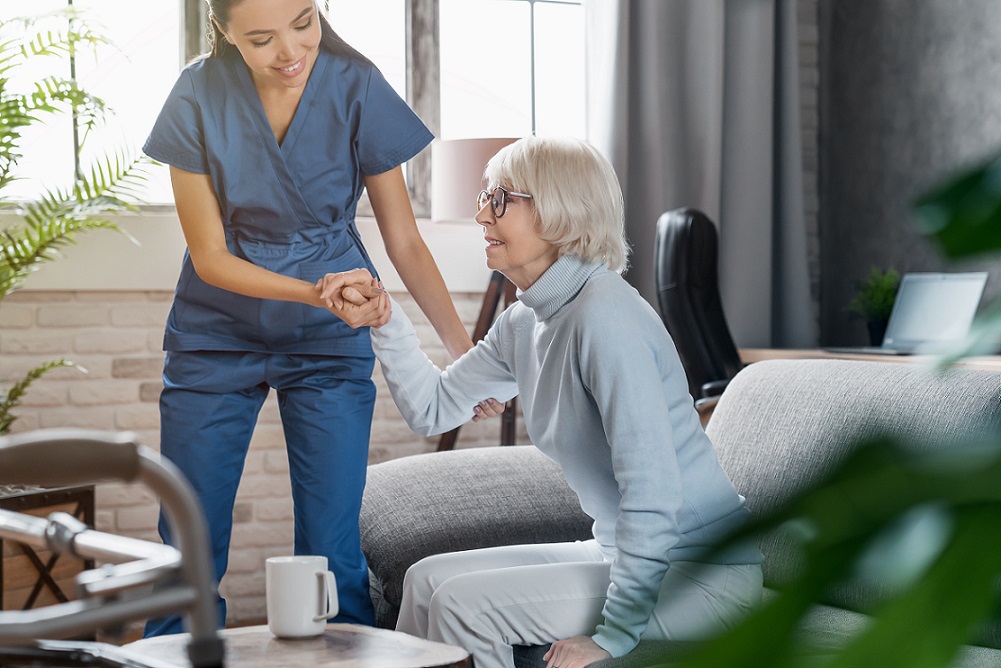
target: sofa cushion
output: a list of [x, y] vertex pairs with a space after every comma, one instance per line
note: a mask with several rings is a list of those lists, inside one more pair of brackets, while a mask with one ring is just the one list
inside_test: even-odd
[[[842, 459], [859, 440], [879, 436], [892, 436], [911, 447], [925, 449], [957, 446], [963, 438], [991, 433], [1001, 421], [1001, 373], [956, 368], [940, 371], [920, 364], [837, 360], [776, 360], [751, 364], [730, 382], [706, 428], [722, 464], [753, 512], [767, 511], [809, 485]], [[788, 535], [778, 532], [763, 539], [765, 585], [779, 587], [795, 573], [799, 557], [795, 541]], [[884, 582], [852, 582], [829, 593], [826, 603], [857, 611], [868, 611], [891, 589]], [[998, 646], [997, 629], [988, 632], [990, 646]]]
[[492, 546], [585, 540], [591, 538], [591, 520], [580, 508], [578, 499], [566, 483], [558, 466], [533, 446], [498, 446], [415, 455], [369, 466], [360, 519], [362, 547], [369, 564], [379, 626], [394, 627], [401, 600], [403, 579], [408, 566], [429, 555]]

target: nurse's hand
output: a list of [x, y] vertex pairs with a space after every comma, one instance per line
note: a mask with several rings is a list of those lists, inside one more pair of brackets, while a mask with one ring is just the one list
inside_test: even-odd
[[320, 294], [320, 299], [332, 313], [341, 319], [352, 328], [367, 326], [379, 327], [389, 321], [391, 314], [391, 304], [385, 290], [371, 276], [367, 270], [360, 269], [334, 274], [328, 274], [318, 282], [316, 287]]
[[380, 327], [390, 321], [392, 307], [388, 295], [383, 291], [370, 298], [364, 296], [362, 292], [353, 287], [346, 287], [342, 293], [344, 297], [341, 308], [334, 306], [327, 309], [341, 319], [352, 328], [367, 327]]
[[339, 309], [343, 307], [345, 301], [343, 292], [346, 287], [352, 287], [356, 290], [351, 296], [356, 299], [359, 294], [366, 300], [375, 298], [381, 291], [376, 285], [372, 276], [367, 269], [361, 268], [344, 272], [328, 273], [318, 281], [316, 285], [320, 298], [328, 309], [335, 308]]

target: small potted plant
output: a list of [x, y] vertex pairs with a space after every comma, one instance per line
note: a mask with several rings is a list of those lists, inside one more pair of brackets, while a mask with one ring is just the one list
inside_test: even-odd
[[876, 346], [881, 345], [900, 283], [901, 276], [894, 268], [883, 270], [873, 265], [868, 276], [857, 283], [857, 291], [855, 297], [848, 303], [847, 310], [864, 318], [866, 322], [871, 345]]

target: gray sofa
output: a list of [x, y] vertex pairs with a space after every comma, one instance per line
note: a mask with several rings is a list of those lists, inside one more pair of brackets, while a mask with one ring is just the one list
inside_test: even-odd
[[[943, 374], [917, 364], [831, 360], [764, 361], [748, 366], [728, 385], [707, 427], [722, 464], [754, 512], [771, 508], [815, 479], [862, 437], [891, 433], [929, 448], [955, 443], [958, 436], [1001, 425], [1001, 372], [953, 369]], [[428, 554], [494, 545], [589, 539], [590, 520], [582, 512], [556, 466], [532, 446], [493, 447], [417, 455], [371, 466], [361, 514], [362, 541], [371, 571], [372, 590], [380, 626], [392, 627], [398, 612], [403, 577], [409, 565]], [[879, 587], [857, 584], [832, 592], [824, 604], [815, 607], [802, 630], [823, 645], [835, 646], [866, 626], [866, 607], [877, 599]], [[766, 589], [780, 587], [796, 564], [796, 549], [778, 534], [762, 540]], [[955, 665], [972, 668], [1001, 665], [1001, 628], [986, 627], [962, 653]], [[628, 656], [596, 663], [595, 668], [633, 668], [667, 664], [666, 657], [685, 648], [661, 642], [644, 642]], [[516, 658], [519, 668], [546, 665], [540, 660], [545, 647], [517, 647]]]

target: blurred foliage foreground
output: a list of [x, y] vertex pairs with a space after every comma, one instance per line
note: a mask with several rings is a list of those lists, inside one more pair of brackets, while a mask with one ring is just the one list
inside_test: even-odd
[[[977, 631], [1001, 619], [1001, 433], [987, 442], [920, 453], [902, 443], [883, 440], [862, 443], [826, 476], [776, 510], [754, 520], [733, 542], [780, 529], [798, 536], [804, 559], [797, 576], [732, 630], [695, 647], [683, 661], [672, 663], [687, 668], [768, 668], [816, 666], [827, 668], [902, 666], [909, 668], [941, 668], [955, 662], [963, 644], [972, 643]], [[1001, 251], [1001, 158], [996, 158], [963, 172], [917, 201], [914, 210], [919, 227], [952, 261]], [[823, 642], [801, 631], [808, 610], [834, 587], [867, 578], [892, 585], [892, 591], [872, 610], [869, 624], [835, 648], [818, 646]], [[996, 341], [1001, 327], [1001, 310], [995, 305], [984, 310], [963, 348], [939, 360], [943, 366], [972, 353], [987, 351], [986, 342]]]

